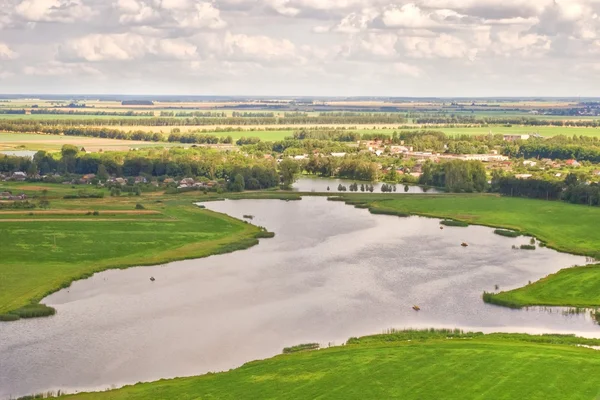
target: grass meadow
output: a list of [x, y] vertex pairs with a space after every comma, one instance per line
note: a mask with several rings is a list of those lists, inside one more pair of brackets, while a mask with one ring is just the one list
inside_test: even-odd
[[576, 346], [576, 344], [594, 344], [599, 341], [556, 336], [536, 336], [500, 334], [488, 335], [430, 331], [387, 334], [360, 339], [351, 339], [348, 345], [282, 355], [270, 359], [251, 362], [228, 372], [139, 384], [112, 391], [80, 394], [66, 397], [73, 400], [199, 399], [344, 399], [401, 399], [405, 400], [470, 399], [514, 399], [575, 400], [596, 398], [600, 391], [600, 353], [594, 350]]
[[[151, 265], [189, 258], [197, 258], [248, 247], [257, 243], [258, 228], [227, 216], [198, 208], [191, 204], [191, 198], [157, 200], [156, 196], [73, 200], [50, 200], [53, 214], [0, 214], [0, 242], [2, 246], [2, 262], [0, 268], [0, 314], [7, 312], [38, 301], [46, 295], [69, 284], [73, 281], [110, 268], [122, 268], [139, 265]], [[147, 210], [137, 212], [134, 207], [138, 203], [142, 203]], [[49, 196], [57, 195], [65, 189], [57, 188]], [[98, 211], [97, 215], [87, 215], [91, 210]]]
[[490, 303], [517, 308], [529, 306], [558, 306], [581, 307], [600, 307], [600, 265], [593, 265], [565, 269], [524, 287], [509, 291], [491, 295]]
[[[474, 224], [504, 228], [513, 230], [536, 237], [548, 246], [561, 251], [600, 258], [600, 232], [593, 221], [600, 221], [600, 208], [558, 202], [506, 197], [494, 195], [443, 195], [421, 195], [397, 196], [393, 199], [373, 200], [370, 207], [385, 211], [402, 212], [433, 217], [447, 218]], [[370, 196], [364, 195], [367, 200]]]

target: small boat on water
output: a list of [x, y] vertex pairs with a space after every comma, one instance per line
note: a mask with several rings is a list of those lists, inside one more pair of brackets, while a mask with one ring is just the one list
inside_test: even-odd
[[460, 245], [463, 247], [468, 247], [468, 244], [465, 242], [464, 242]]
[[150, 277], [150, 281], [154, 282], [155, 280], [155, 278], [154, 277]]
[[445, 228], [442, 226], [440, 226], [440, 230], [443, 230]]
[[416, 305], [413, 305], [413, 310], [418, 311], [420, 311], [420, 307]]

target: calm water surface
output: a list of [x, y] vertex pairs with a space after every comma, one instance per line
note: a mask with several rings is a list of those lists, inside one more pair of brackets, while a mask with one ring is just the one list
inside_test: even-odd
[[38, 152], [34, 151], [22, 150], [11, 151], [0, 151], [0, 154], [5, 155], [13, 156], [26, 157], [31, 157], [31, 158]]
[[[348, 337], [376, 333], [392, 327], [457, 327], [483, 331], [556, 332], [600, 337], [600, 330], [587, 315], [563, 316], [559, 310], [512, 310], [484, 304], [479, 297], [484, 290], [516, 288], [567, 266], [586, 263], [586, 259], [541, 248], [535, 251], [514, 251], [510, 246], [529, 242], [527, 238], [512, 239], [494, 235], [492, 229], [481, 227], [439, 229], [438, 219], [385, 217], [321, 198], [305, 198], [301, 201], [249, 200], [207, 203], [206, 207], [241, 218], [245, 214], [255, 215], [253, 223], [267, 227], [278, 235], [246, 251], [160, 266], [103, 272], [44, 299], [59, 311], [55, 317], [0, 324], [0, 399], [46, 390], [92, 390], [169, 377], [194, 375], [237, 367], [245, 362], [277, 355], [283, 347], [306, 342], [343, 343]], [[459, 245], [464, 241], [471, 245], [465, 249]], [[422, 311], [411, 310], [415, 303]]]
[[[294, 190], [302, 192], [327, 193], [338, 193], [338, 185], [341, 184], [348, 188], [350, 184], [358, 183], [360, 189], [360, 184], [365, 182], [341, 179], [334, 179], [311, 177], [302, 177], [295, 182], [293, 186]], [[397, 190], [396, 192], [392, 192], [392, 194], [405, 194], [426, 193], [433, 194], [440, 193], [439, 191], [433, 188], [425, 189], [419, 186], [413, 185], [408, 186], [408, 192], [404, 191], [405, 184], [396, 184]], [[372, 183], [374, 187], [374, 193], [381, 193], [382, 182]], [[327, 189], [329, 187], [329, 192]]]

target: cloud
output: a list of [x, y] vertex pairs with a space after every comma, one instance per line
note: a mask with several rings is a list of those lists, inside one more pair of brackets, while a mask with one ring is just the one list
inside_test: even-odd
[[221, 17], [220, 10], [215, 7], [213, 3], [204, 1], [182, 0], [117, 0], [113, 3], [113, 7], [120, 13], [119, 22], [124, 25], [151, 25], [156, 28], [176, 28], [184, 30], [207, 29], [219, 29], [224, 28], [227, 24]]
[[138, 60], [146, 58], [173, 59], [185, 60], [197, 57], [197, 47], [182, 39], [161, 39], [134, 34], [125, 33], [121, 34], [102, 35], [94, 34], [71, 40], [59, 48], [59, 54], [65, 60], [75, 60], [92, 62], [117, 61], [127, 61]]
[[11, 60], [17, 58], [18, 54], [11, 49], [7, 44], [3, 43], [0, 42], [0, 60]]
[[407, 76], [415, 78], [421, 77], [422, 71], [419, 67], [401, 62], [397, 62], [393, 64], [393, 71], [403, 76]]
[[77, 21], [85, 21], [90, 19], [94, 14], [92, 8], [83, 4], [82, 0], [22, 0], [14, 9], [16, 15], [27, 21], [34, 22], [52, 22], [73, 23]]
[[86, 75], [101, 76], [102, 74], [99, 70], [88, 65], [77, 63], [73, 64], [57, 62], [52, 62], [44, 65], [26, 66], [23, 71], [25, 75], [32, 76], [40, 76], [44, 77], [53, 76], [66, 76], [74, 74], [81, 75]]
[[[585, 75], [580, 71], [596, 71], [600, 55], [600, 0], [215, 0], [0, 0], [0, 73], [11, 78], [2, 82], [3, 89], [19, 92], [78, 86], [116, 91], [151, 90], [144, 85], [150, 78], [155, 84], [151, 89], [166, 88], [169, 92], [190, 91], [198, 83], [216, 90], [242, 91], [246, 93], [329, 94], [397, 94], [414, 87], [418, 95], [446, 93], [453, 96], [459, 87], [462, 95], [496, 90], [503, 94], [513, 89], [537, 94], [573, 90], [590, 93], [600, 81], [600, 74]], [[561, 76], [569, 76], [568, 85], [561, 83]], [[441, 69], [443, 74], [426, 73]], [[402, 79], [402, 85], [389, 77]]]
[[277, 39], [265, 36], [253, 36], [242, 34], [236, 34], [226, 33], [223, 43], [223, 49], [225, 57], [229, 60], [258, 61], [286, 61], [288, 62], [301, 60], [296, 47], [290, 40], [284, 39]]
[[412, 37], [403, 37], [399, 38], [399, 42], [405, 51], [405, 55], [411, 58], [444, 59], [455, 58], [473, 61], [477, 55], [478, 49], [472, 47], [465, 41], [457, 37], [444, 33], [434, 38]]

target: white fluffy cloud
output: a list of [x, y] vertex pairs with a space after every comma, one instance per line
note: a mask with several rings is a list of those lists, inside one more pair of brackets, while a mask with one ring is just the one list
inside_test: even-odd
[[0, 42], [0, 60], [4, 59], [5, 60], [15, 59], [17, 57], [17, 53], [14, 52], [9, 46], [4, 43]]
[[188, 0], [117, 0], [113, 3], [113, 7], [120, 13], [119, 22], [124, 25], [151, 25], [155, 27], [167, 27], [185, 29], [218, 29], [226, 27], [225, 21], [221, 18], [220, 11], [211, 2]]
[[105, 61], [126, 61], [137, 60], [149, 57], [168, 59], [178, 59], [183, 60], [195, 58], [197, 54], [197, 47], [182, 39], [160, 39], [134, 34], [123, 33], [119, 34], [104, 35], [94, 34], [71, 40], [61, 47], [59, 52], [65, 60], [73, 60], [94, 62]]
[[87, 20], [94, 15], [93, 9], [87, 5], [83, 4], [82, 0], [23, 0], [18, 3], [14, 9], [17, 15], [28, 21], [35, 22], [56, 22], [73, 23], [77, 21], [83, 21]]
[[[571, 76], [564, 90], [575, 90], [582, 95], [596, 86], [589, 77], [600, 79], [597, 60], [600, 55], [600, 0], [100, 0], [0, 0], [0, 69], [3, 76], [12, 76], [1, 85], [8, 90], [40, 92], [52, 81], [77, 88], [78, 76], [86, 76], [85, 83], [98, 88], [114, 85], [111, 91], [136, 91], [138, 87], [130, 72], [135, 71], [171, 92], [186, 91], [196, 82], [237, 93], [328, 94], [455, 95], [507, 93], [512, 88], [537, 94], [560, 89], [560, 76]], [[409, 82], [420, 82], [418, 93], [405, 93]], [[457, 87], [463, 88], [466, 93], [453, 93]]]

